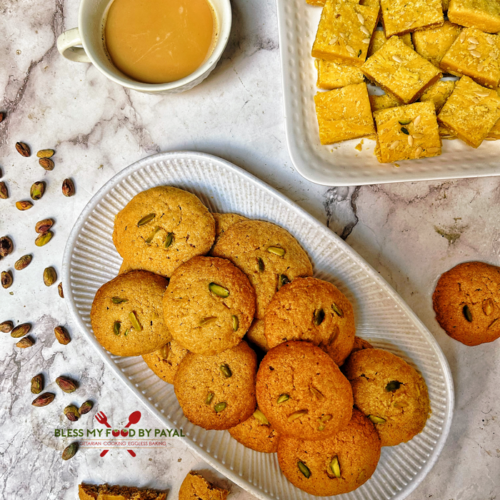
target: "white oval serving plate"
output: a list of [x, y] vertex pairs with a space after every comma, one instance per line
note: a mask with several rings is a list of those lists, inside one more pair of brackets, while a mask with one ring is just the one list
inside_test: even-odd
[[451, 425], [454, 400], [452, 377], [447, 361], [432, 335], [392, 288], [340, 238], [284, 196], [247, 172], [217, 157], [195, 152], [170, 152], [150, 156], [128, 167], [111, 179], [91, 200], [78, 218], [66, 245], [63, 264], [63, 281], [66, 298], [73, 316], [90, 343], [100, 354], [109, 368], [167, 428], [182, 428], [188, 445], [213, 467], [260, 499], [303, 500], [316, 498], [297, 489], [288, 482], [279, 470], [276, 454], [261, 454], [241, 446], [225, 431], [206, 431], [188, 422], [178, 404], [172, 386], [162, 381], [146, 366], [141, 357], [122, 358], [111, 355], [98, 344], [91, 330], [90, 311], [95, 293], [100, 286], [116, 276], [122, 260], [113, 245], [112, 234], [115, 214], [139, 192], [157, 185], [168, 184], [193, 192], [214, 212], [236, 212], [251, 218], [267, 220], [278, 224], [292, 233], [308, 252], [314, 264], [314, 276], [336, 284], [354, 305], [358, 335], [369, 340], [376, 346], [398, 354], [420, 370], [427, 382], [431, 401], [432, 414], [423, 432], [408, 443], [393, 448], [383, 448], [378, 468], [372, 478], [355, 492], [335, 497], [339, 499], [362, 500], [402, 499], [412, 492], [430, 471], [443, 447]]

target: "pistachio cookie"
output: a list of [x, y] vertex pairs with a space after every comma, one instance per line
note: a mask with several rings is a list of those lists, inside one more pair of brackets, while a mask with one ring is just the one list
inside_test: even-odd
[[278, 447], [278, 459], [280, 468], [289, 481], [302, 490], [317, 496], [324, 496], [337, 495], [350, 492], [358, 488], [370, 478], [376, 469], [381, 453], [381, 445], [379, 436], [373, 424], [359, 411], [354, 409], [349, 424], [335, 435], [320, 441], [305, 441], [300, 439], [287, 437], [281, 438]]
[[168, 383], [173, 384], [175, 374], [181, 362], [189, 351], [183, 348], [179, 343], [173, 340], [161, 348], [149, 354], [143, 355], [143, 359], [152, 371], [159, 377]]
[[230, 213], [223, 213], [225, 214], [217, 213], [211, 213], [215, 221], [215, 237], [217, 241], [220, 236], [231, 226], [239, 222], [248, 220], [247, 218], [238, 214]]
[[195, 256], [206, 254], [210, 249], [215, 239], [215, 222], [208, 210], [196, 196], [183, 190], [168, 186], [158, 186], [139, 193], [116, 215], [113, 240], [119, 254], [131, 265], [139, 269], [147, 270], [163, 276], [170, 276], [177, 267]]
[[352, 386], [355, 406], [371, 419], [380, 435], [382, 446], [394, 446], [410, 440], [424, 429], [427, 420], [431, 412], [427, 386], [422, 376], [412, 367], [401, 358], [387, 351], [379, 349], [365, 349], [352, 354], [344, 366], [344, 370]]
[[273, 428], [265, 415], [258, 409], [247, 420], [229, 430], [230, 435], [237, 441], [246, 447], [258, 452], [267, 453], [276, 453], [278, 448], [279, 435], [277, 431]]
[[355, 326], [353, 309], [348, 299], [331, 283], [311, 277], [297, 278], [291, 283], [284, 286], [275, 294], [266, 310], [265, 319], [265, 334], [269, 347], [272, 348], [284, 342], [295, 340], [309, 341], [316, 345], [330, 355], [337, 365], [341, 365], [350, 353], [354, 344]]
[[352, 354], [355, 352], [362, 350], [369, 349], [373, 349], [373, 345], [371, 344], [366, 340], [355, 335], [353, 347], [350, 354]]
[[146, 271], [132, 271], [128, 273], [120, 275], [104, 285], [97, 291], [92, 305], [90, 317], [95, 337], [102, 346], [112, 354], [120, 356], [136, 356], [150, 353], [157, 350], [171, 340], [171, 336], [163, 321], [162, 300], [167, 284], [167, 279]]
[[467, 262], [458, 265], [446, 272], [440, 277], [433, 295], [433, 306], [436, 313], [436, 319], [448, 335], [468, 346], [475, 346], [493, 341], [500, 338], [500, 268], [495, 266], [480, 262]]
[[191, 422], [205, 429], [225, 430], [235, 426], [249, 418], [255, 410], [256, 404], [255, 393], [256, 355], [246, 342], [241, 342], [238, 346], [213, 356], [206, 356], [192, 353], [188, 353], [181, 363], [174, 378], [174, 388], [177, 398], [186, 418]]
[[260, 349], [265, 352], [269, 352], [269, 347], [265, 336], [264, 327], [264, 320], [254, 319], [254, 320], [249, 330], [248, 330], [245, 338]]
[[353, 398], [350, 384], [330, 357], [321, 349], [308, 342], [291, 341], [281, 344], [268, 352], [262, 361], [258, 371], [256, 388], [258, 405], [273, 426], [281, 434], [309, 440], [323, 439], [336, 433], [348, 424], [352, 414]]
[[185, 478], [179, 490], [178, 500], [226, 500], [229, 493], [229, 491], [215, 486], [207, 481], [198, 473], [191, 470]]
[[255, 289], [257, 297], [257, 306], [256, 315], [257, 319], [263, 319], [267, 306], [276, 292], [283, 285], [300, 276], [312, 276], [312, 262], [294, 237], [284, 229], [267, 221], [249, 220], [235, 224], [227, 229], [218, 241], [212, 250], [212, 255], [229, 259], [247, 275]]
[[213, 355], [235, 346], [239, 343], [252, 323], [255, 310], [255, 292], [247, 277], [228, 260], [211, 257], [195, 257], [178, 268], [171, 277], [170, 283], [163, 299], [163, 306], [165, 322], [173, 337], [185, 348], [194, 353], [206, 355]]

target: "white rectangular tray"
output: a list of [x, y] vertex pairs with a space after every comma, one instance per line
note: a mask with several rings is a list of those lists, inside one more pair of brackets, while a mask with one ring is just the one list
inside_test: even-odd
[[470, 177], [500, 175], [500, 165], [497, 160], [500, 153], [500, 141], [485, 141], [478, 149], [474, 149], [459, 140], [443, 140], [443, 155], [433, 158], [398, 162], [399, 168], [392, 164], [380, 164], [373, 153], [376, 141], [365, 139], [362, 152], [354, 149], [361, 139], [348, 141], [330, 146], [322, 146], [319, 141], [318, 128], [313, 97], [317, 91], [316, 84], [317, 74], [311, 51], [321, 13], [321, 8], [308, 5], [305, 0], [277, 0], [278, 12], [278, 21], [282, 67], [286, 128], [288, 147], [294, 166], [303, 177], [318, 184], [339, 186]]
[[280, 472], [275, 454], [260, 454], [244, 447], [231, 438], [227, 431], [206, 431], [188, 422], [178, 404], [172, 386], [159, 379], [139, 357], [114, 357], [100, 346], [93, 335], [89, 316], [94, 295], [99, 287], [116, 276], [122, 260], [114, 248], [112, 234], [115, 215], [136, 193], [157, 185], [168, 184], [194, 192], [213, 212], [236, 212], [251, 218], [262, 219], [277, 223], [291, 232], [305, 248], [314, 263], [314, 276], [336, 284], [353, 303], [358, 335], [368, 339], [376, 346], [387, 349], [401, 356], [421, 371], [429, 387], [432, 415], [423, 431], [410, 442], [393, 448], [383, 448], [380, 462], [374, 476], [354, 493], [335, 497], [340, 499], [361, 500], [403, 499], [416, 488], [433, 466], [444, 444], [451, 424], [454, 398], [451, 374], [446, 360], [434, 338], [393, 289], [340, 238], [288, 199], [245, 171], [221, 159], [200, 153], [160, 153], [135, 163], [112, 178], [92, 199], [77, 220], [66, 246], [63, 264], [63, 284], [69, 307], [81, 330], [109, 367], [150, 411], [168, 428], [182, 428], [190, 447], [216, 469], [260, 499], [302, 500], [314, 498], [291, 485]]

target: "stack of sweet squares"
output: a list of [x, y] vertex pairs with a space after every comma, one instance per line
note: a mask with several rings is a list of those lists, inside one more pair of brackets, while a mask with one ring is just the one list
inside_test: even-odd
[[[321, 144], [331, 144], [358, 138], [377, 139], [375, 153], [380, 163], [439, 156], [442, 150], [442, 139], [460, 139], [473, 148], [478, 148], [484, 140], [500, 139], [500, 36], [500, 1], [493, 0], [377, 0], [307, 0], [314, 5], [324, 5], [312, 52], [318, 71], [318, 88], [330, 91], [316, 93], [315, 100]], [[365, 78], [385, 91], [383, 96], [369, 95]], [[458, 81], [440, 79], [444, 74], [460, 77]], [[384, 31], [376, 30], [380, 16]]]
[[108, 352], [120, 356], [140, 356], [159, 377], [172, 385], [187, 420], [205, 429], [228, 430], [232, 437], [247, 447], [262, 453], [277, 453], [281, 470], [294, 485], [317, 496], [339, 494], [354, 490], [369, 479], [377, 466], [382, 446], [394, 446], [411, 439], [423, 429], [431, 409], [425, 380], [414, 368], [394, 354], [375, 348], [355, 335], [354, 309], [345, 295], [331, 283], [313, 277], [313, 266], [306, 252], [289, 232], [274, 224], [233, 214], [212, 214], [195, 195], [173, 187], [159, 186], [137, 194], [116, 216], [113, 241], [124, 261], [118, 276], [97, 290], [90, 317], [95, 337]]

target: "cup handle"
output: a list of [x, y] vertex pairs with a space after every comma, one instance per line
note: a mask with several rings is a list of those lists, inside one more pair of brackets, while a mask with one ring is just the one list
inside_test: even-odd
[[82, 42], [78, 28], [73, 28], [62, 33], [57, 40], [57, 47], [60, 54], [69, 60], [76, 62], [90, 63], [91, 61], [82, 47], [77, 47], [82, 44]]

